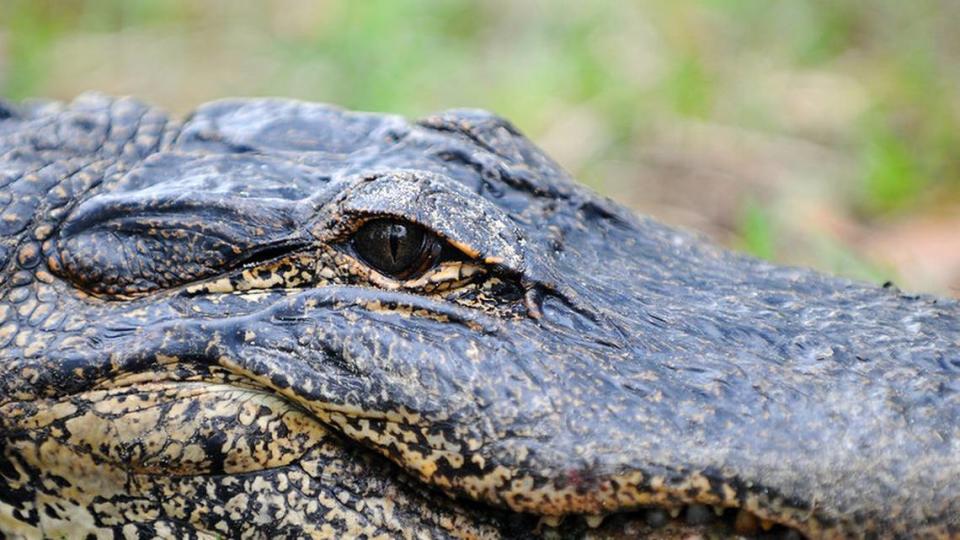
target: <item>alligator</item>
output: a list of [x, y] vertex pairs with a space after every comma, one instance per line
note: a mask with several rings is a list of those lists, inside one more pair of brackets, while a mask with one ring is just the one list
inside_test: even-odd
[[205, 104], [181, 120], [137, 100], [88, 93], [68, 103], [36, 100], [0, 105], [0, 531], [5, 537], [656, 538], [751, 536], [773, 538], [960, 538], [960, 306], [956, 301], [769, 264], [636, 214], [578, 184], [506, 120], [479, 110], [454, 109], [415, 121], [281, 98], [231, 99]]

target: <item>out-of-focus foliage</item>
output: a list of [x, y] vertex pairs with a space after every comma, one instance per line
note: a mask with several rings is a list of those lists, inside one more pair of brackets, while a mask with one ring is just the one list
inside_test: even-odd
[[183, 114], [201, 101], [233, 95], [279, 95], [338, 103], [346, 107], [416, 115], [451, 106], [484, 107], [509, 117], [584, 182], [647, 213], [709, 234], [728, 244], [777, 261], [812, 265], [866, 279], [898, 279], [905, 287], [957, 294], [960, 288], [960, 127], [960, 3], [943, 0], [835, 0], [547, 1], [501, 0], [470, 2], [446, 0], [208, 1], [0, 0], [0, 96], [17, 99], [32, 96], [66, 99], [88, 89], [139, 96]]

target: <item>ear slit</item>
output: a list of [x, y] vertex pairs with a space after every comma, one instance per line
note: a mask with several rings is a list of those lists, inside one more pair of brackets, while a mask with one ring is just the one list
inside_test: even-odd
[[239, 262], [238, 266], [245, 267], [255, 266], [275, 260], [303, 249], [309, 245], [308, 243], [299, 241], [288, 241], [261, 246], [249, 251]]

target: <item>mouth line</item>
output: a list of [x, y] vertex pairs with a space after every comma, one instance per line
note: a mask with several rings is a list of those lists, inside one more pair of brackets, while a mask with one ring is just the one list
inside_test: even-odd
[[[758, 507], [756, 512], [729, 501], [722, 505], [693, 502], [680, 491], [656, 490], [643, 493], [642, 504], [623, 503], [602, 513], [590, 513], [572, 508], [564, 509], [555, 505], [541, 510], [535, 507], [514, 507], [504, 500], [490, 501], [489, 493], [468, 495], [463, 492], [463, 486], [456, 487], [448, 482], [436, 482], [422, 476], [423, 465], [401, 459], [386, 448], [357, 440], [356, 433], [346, 433], [341, 422], [320, 418], [312, 408], [309, 413], [321, 424], [338, 433], [347, 441], [388, 460], [415, 482], [428, 490], [437, 491], [495, 514], [507, 516], [508, 523], [513, 518], [526, 518], [526, 526], [532, 519], [535, 532], [546, 537], [575, 538], [687, 538], [692, 534], [705, 538], [725, 538], [733, 536], [771, 540], [798, 540], [818, 533], [815, 522], [795, 520], [791, 524], [789, 514], [777, 515], [775, 511]], [[601, 489], [591, 489], [592, 493], [579, 493], [584, 498], [602, 500], [611, 494]], [[467, 455], [462, 456], [464, 462], [471, 461]]]
[[[820, 523], [810, 514], [802, 516], [791, 510], [778, 511], [774, 508], [761, 506], [751, 498], [743, 501], [708, 502], [677, 492], [652, 490], [641, 494], [637, 503], [620, 502], [619, 506], [596, 512], [592, 510], [555, 511], [555, 507], [543, 513], [536, 508], [528, 510], [508, 510], [508, 512], [522, 514], [528, 513], [537, 519], [536, 530], [548, 537], [568, 538], [572, 532], [575, 538], [692, 538], [728, 538], [734, 536], [746, 538], [779, 539], [797, 539], [835, 535], [840, 533]], [[592, 494], [584, 493], [585, 498], [608, 496], [600, 489]]]
[[604, 515], [573, 514], [560, 517], [540, 517], [536, 531], [545, 537], [608, 538], [727, 538], [733, 536], [771, 540], [799, 540], [809, 537], [802, 530], [765, 519], [743, 508], [698, 504], [668, 507], [656, 506], [645, 506]]
[[571, 512], [556, 514], [538, 513], [536, 509], [524, 510], [512, 509], [485, 499], [478, 499], [419, 478], [417, 473], [396, 462], [377, 448], [372, 448], [344, 433], [339, 426], [314, 417], [317, 421], [340, 435], [347, 444], [354, 445], [381, 458], [387, 458], [396, 469], [426, 491], [453, 498], [480, 512], [499, 519], [505, 532], [527, 537], [532, 533], [543, 538], [579, 538], [614, 539], [639, 538], [659, 539], [732, 538], [775, 540], [800, 540], [830, 533], [805, 524], [787, 524], [777, 518], [769, 519], [770, 511], [755, 513], [739, 505], [726, 506], [698, 503], [625, 505], [602, 514]]

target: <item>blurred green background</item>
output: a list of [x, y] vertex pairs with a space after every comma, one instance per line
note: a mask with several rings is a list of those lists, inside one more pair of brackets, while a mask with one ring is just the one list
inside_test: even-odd
[[960, 150], [960, 1], [832, 0], [551, 1], [495, 0], [485, 2], [388, 0], [271, 1], [77, 1], [0, 0], [0, 96], [17, 99], [32, 96], [67, 99], [89, 89], [139, 96], [183, 115], [199, 102], [224, 96], [277, 95], [332, 102], [348, 107], [415, 115], [455, 106], [484, 107], [508, 117], [581, 180], [597, 190], [667, 222], [699, 230], [725, 244], [776, 261], [806, 265], [872, 281], [893, 280], [904, 288], [960, 296]]

